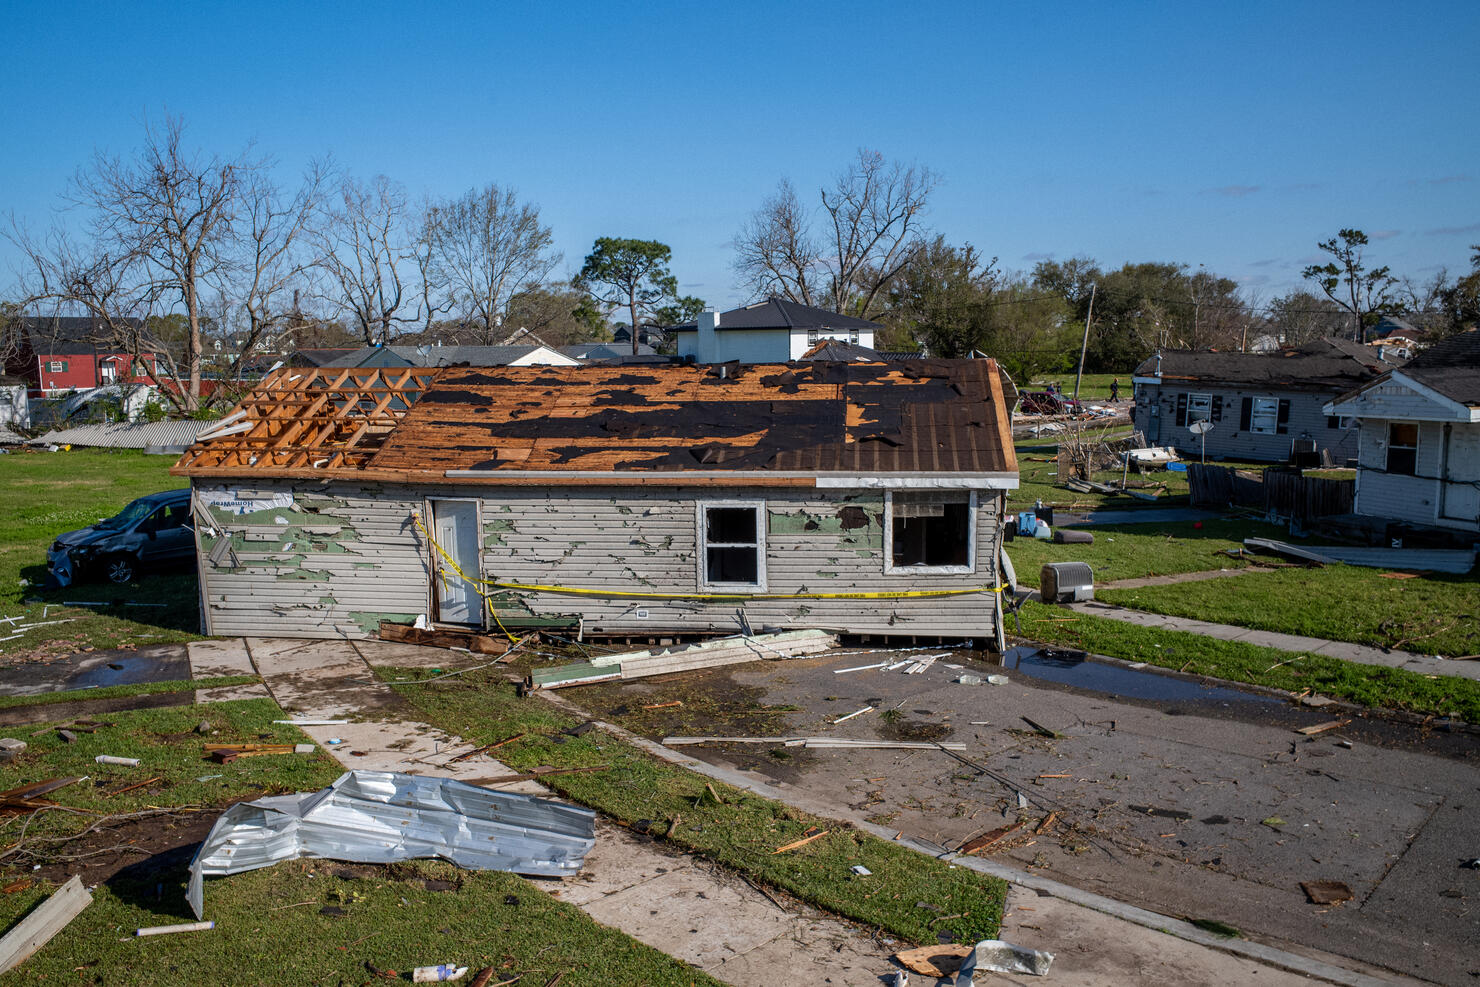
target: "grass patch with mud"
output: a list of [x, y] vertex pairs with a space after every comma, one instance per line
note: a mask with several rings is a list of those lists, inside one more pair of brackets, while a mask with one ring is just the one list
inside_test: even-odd
[[[1453, 715], [1471, 723], [1480, 722], [1480, 683], [1452, 676], [1430, 676], [1404, 669], [1367, 665], [1309, 653], [1296, 653], [1234, 641], [1221, 640], [1187, 632], [1160, 630], [1030, 602], [1022, 608], [1021, 635], [1034, 642], [1071, 646], [1092, 653], [1228, 680], [1296, 692], [1305, 690], [1371, 707], [1405, 710], [1421, 714]], [[1275, 578], [1264, 575], [1248, 577], [1255, 581]]]
[[[512, 873], [465, 871], [442, 861], [414, 861], [380, 866], [305, 859], [206, 882], [206, 912], [217, 928], [206, 932], [139, 939], [134, 928], [195, 921], [184, 896], [190, 859], [222, 808], [241, 799], [324, 788], [343, 772], [326, 753], [253, 757], [222, 765], [203, 759], [205, 743], [304, 742], [297, 728], [271, 722], [285, 715], [272, 700], [245, 700], [197, 706], [106, 714], [72, 726], [77, 739], [67, 744], [51, 724], [20, 732], [29, 747], [5, 767], [6, 788], [58, 776], [87, 777], [48, 795], [60, 807], [0, 819], [0, 885], [30, 884], [0, 897], [0, 930], [7, 929], [75, 873], [95, 889], [93, 902], [50, 943], [0, 982], [177, 985], [220, 983], [364, 983], [382, 979], [365, 965], [408, 981], [411, 967], [447, 962], [499, 971], [494, 983], [523, 975], [528, 983], [604, 987], [614, 983], [714, 987], [719, 981], [597, 922]], [[137, 768], [98, 765], [92, 758], [99, 753], [140, 758]], [[213, 731], [197, 733], [201, 721], [210, 721]]]
[[[537, 698], [520, 698], [500, 670], [480, 670], [426, 684], [402, 684], [395, 687], [436, 727], [482, 744], [520, 737], [497, 748], [497, 758], [515, 769], [601, 767], [599, 771], [549, 776], [543, 782], [563, 795], [626, 824], [733, 869], [750, 879], [779, 888], [819, 907], [916, 943], [934, 942], [940, 933], [950, 933], [958, 943], [996, 937], [1007, 888], [1002, 881], [926, 857], [833, 820], [817, 817], [664, 762], [600, 730], [578, 731], [581, 722]], [[428, 678], [424, 669], [377, 669], [388, 681]], [[778, 848], [826, 832], [794, 850], [776, 854]], [[863, 878], [851, 872], [859, 864], [873, 873]]]

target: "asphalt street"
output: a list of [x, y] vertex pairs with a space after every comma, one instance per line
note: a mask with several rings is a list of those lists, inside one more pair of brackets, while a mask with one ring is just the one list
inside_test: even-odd
[[[1474, 983], [1480, 967], [1480, 872], [1463, 865], [1480, 855], [1480, 737], [1358, 716], [1346, 726], [1305, 736], [1298, 729], [1348, 718], [1349, 714], [1157, 675], [1131, 689], [1121, 666], [1108, 672], [1093, 661], [1076, 677], [1077, 656], [1058, 656], [1057, 682], [1027, 677], [1024, 667], [992, 668], [955, 653], [916, 675], [876, 668], [836, 675], [834, 670], [885, 660], [889, 655], [845, 653], [573, 690], [568, 697], [592, 713], [661, 740], [666, 734], [834, 736], [865, 739], [964, 741], [965, 752], [836, 750], [732, 743], [682, 747], [684, 753], [760, 775], [769, 782], [804, 787], [812, 797], [949, 848], [1023, 818], [1027, 823], [991, 850], [1002, 860], [1162, 914], [1227, 923], [1248, 936], [1298, 952], [1339, 957], [1440, 983]], [[678, 706], [668, 718], [623, 714], [685, 693], [708, 704], [698, 721]], [[1343, 882], [1353, 897], [1338, 904], [1312, 904], [1300, 884], [1315, 881]], [[1006, 685], [965, 685], [958, 677], [1005, 672]], [[763, 730], [753, 711], [778, 709]], [[867, 706], [875, 709], [834, 725], [834, 720]], [[1046, 737], [1028, 719], [1058, 735]]]

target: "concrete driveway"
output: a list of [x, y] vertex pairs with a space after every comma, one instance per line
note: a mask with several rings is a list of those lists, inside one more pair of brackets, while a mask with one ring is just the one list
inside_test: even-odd
[[[848, 751], [731, 743], [682, 747], [684, 753], [804, 791], [812, 798], [948, 847], [1021, 818], [1029, 821], [995, 855], [1007, 862], [1164, 914], [1222, 921], [1255, 938], [1301, 952], [1444, 983], [1472, 983], [1480, 962], [1480, 872], [1460, 865], [1480, 854], [1480, 743], [1473, 734], [1440, 733], [1359, 717], [1350, 726], [1306, 736], [1296, 729], [1347, 717], [1235, 690], [1206, 691], [1195, 682], [1152, 677], [1137, 699], [1026, 677], [1023, 668], [1006, 670], [1010, 684], [971, 686], [953, 681], [961, 675], [1004, 671], [949, 656], [919, 675], [879, 669], [838, 674], [833, 670], [885, 660], [886, 654], [854, 654], [730, 667], [722, 670], [569, 690], [561, 694], [592, 712], [660, 740], [666, 733], [823, 736], [964, 741], [968, 749], [958, 758], [941, 751]], [[686, 694], [709, 697], [700, 718], [677, 709], [668, 720], [622, 713]], [[1344, 882], [1354, 897], [1339, 905], [1312, 905], [1299, 885], [1317, 880]], [[1102, 668], [1089, 668], [1083, 681], [1127, 689], [1120, 665], [1107, 678]], [[757, 730], [755, 709], [797, 706]], [[833, 726], [835, 718], [870, 705], [876, 709]], [[1058, 813], [1052, 826], [1033, 832], [1049, 811]], [[1070, 659], [1057, 677], [1075, 680]], [[1023, 717], [1060, 735], [1042, 736]]]

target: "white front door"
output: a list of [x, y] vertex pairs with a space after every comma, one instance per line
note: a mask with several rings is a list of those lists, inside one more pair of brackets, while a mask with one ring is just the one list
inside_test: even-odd
[[441, 549], [456, 562], [456, 568], [440, 553], [434, 553], [434, 594], [436, 601], [436, 619], [441, 622], [474, 625], [481, 624], [481, 599], [476, 585], [468, 580], [478, 578], [480, 573], [479, 554], [480, 544], [477, 503], [472, 501], [432, 501], [433, 535]]

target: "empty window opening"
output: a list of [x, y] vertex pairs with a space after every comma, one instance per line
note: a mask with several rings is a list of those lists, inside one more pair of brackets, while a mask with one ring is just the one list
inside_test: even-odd
[[1402, 475], [1416, 476], [1416, 457], [1418, 441], [1418, 425], [1414, 423], [1390, 422], [1388, 439], [1386, 473]]
[[966, 572], [972, 569], [973, 502], [970, 492], [932, 493], [898, 492], [890, 497], [891, 568], [940, 569]]
[[763, 586], [763, 539], [761, 533], [761, 504], [743, 505], [703, 505], [701, 520], [703, 579], [705, 586], [759, 588]]

